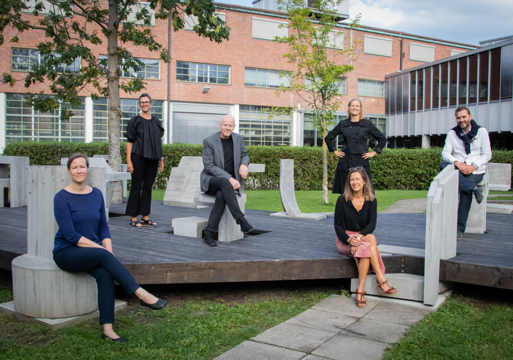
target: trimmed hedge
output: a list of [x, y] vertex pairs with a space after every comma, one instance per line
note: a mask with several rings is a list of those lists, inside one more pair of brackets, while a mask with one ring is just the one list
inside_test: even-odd
[[[383, 153], [378, 155], [371, 159], [371, 167], [375, 188], [379, 190], [397, 189], [408, 190], [427, 190], [432, 180], [439, 173], [438, 166], [441, 160], [441, 148], [429, 149], [384, 149]], [[261, 163], [266, 165], [266, 173], [251, 173], [244, 187], [249, 190], [262, 190], [279, 189], [280, 159], [295, 159], [295, 184], [296, 190], [321, 190], [322, 176], [322, 149], [307, 147], [282, 147], [248, 146], [247, 150], [252, 163]], [[8, 144], [4, 150], [3, 155], [19, 156], [29, 156], [31, 165], [60, 165], [60, 157], [69, 157], [72, 153], [81, 152], [89, 156], [108, 153], [108, 143], [89, 143], [27, 142]], [[155, 186], [164, 190], [172, 167], [177, 167], [182, 156], [201, 156], [202, 145], [169, 144], [163, 146], [165, 161], [165, 167], [163, 173], [157, 175]], [[492, 161], [496, 163], [513, 163], [513, 151], [502, 151], [494, 150]], [[328, 159], [329, 188], [331, 189], [338, 159], [330, 152]], [[123, 162], [126, 163], [126, 143], [120, 143], [120, 150]]]

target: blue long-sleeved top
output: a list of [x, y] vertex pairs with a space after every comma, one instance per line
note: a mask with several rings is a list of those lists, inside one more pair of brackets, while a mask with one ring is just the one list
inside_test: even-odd
[[103, 196], [100, 190], [93, 187], [91, 192], [87, 194], [73, 194], [63, 189], [56, 194], [54, 198], [54, 214], [59, 227], [55, 237], [53, 253], [71, 246], [76, 246], [82, 236], [101, 245], [102, 240], [111, 237], [106, 217]]

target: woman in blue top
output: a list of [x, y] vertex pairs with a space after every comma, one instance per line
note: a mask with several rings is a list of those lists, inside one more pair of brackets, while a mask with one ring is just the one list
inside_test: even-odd
[[157, 298], [140, 287], [122, 264], [113, 256], [111, 237], [106, 217], [103, 195], [99, 189], [91, 187], [85, 184], [89, 169], [89, 163], [87, 157], [82, 154], [72, 154], [67, 163], [67, 168], [72, 180], [71, 184], [56, 194], [54, 198], [54, 214], [60, 230], [56, 233], [53, 253], [54, 261], [62, 270], [72, 272], [80, 272], [85, 271], [96, 279], [98, 286], [98, 304], [100, 315], [100, 322], [103, 326], [103, 339], [110, 339], [117, 342], [127, 342], [127, 340], [118, 336], [113, 329], [114, 316], [115, 290], [114, 279], [121, 285], [128, 294], [135, 294], [140, 300], [140, 304], [155, 310], [163, 309], [168, 302]]

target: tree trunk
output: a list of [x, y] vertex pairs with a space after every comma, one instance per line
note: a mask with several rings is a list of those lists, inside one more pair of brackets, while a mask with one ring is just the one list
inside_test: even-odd
[[325, 113], [323, 109], [322, 131], [323, 143], [322, 141], [323, 155], [323, 170], [322, 189], [323, 193], [322, 194], [323, 203], [327, 204], [329, 203], [328, 188], [328, 180], [327, 149], [324, 139], [326, 136], [327, 128], [326, 124]]
[[[119, 24], [118, 13], [119, 0], [109, 0], [108, 47], [108, 72], [107, 76], [108, 82], [108, 101], [109, 105], [108, 126], [109, 158], [109, 164], [113, 171], [117, 172], [121, 172], [120, 141], [120, 124], [121, 114], [120, 107], [119, 86], [120, 70], [118, 56], [118, 28]], [[113, 198], [113, 203], [117, 203], [121, 202], [121, 187], [117, 186]]]

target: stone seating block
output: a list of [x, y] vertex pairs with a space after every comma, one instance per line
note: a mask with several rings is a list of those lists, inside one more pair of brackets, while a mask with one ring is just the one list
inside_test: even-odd
[[[218, 241], [224, 242], [228, 242], [236, 240], [243, 239], [244, 233], [240, 229], [240, 225], [236, 224], [235, 220], [231, 214], [227, 206], [226, 206], [222, 217], [219, 226], [218, 233]], [[194, 198], [195, 203], [199, 205], [207, 206], [211, 207], [215, 202], [215, 196], [206, 194], [201, 192], [196, 194]], [[244, 214], [245, 210], [246, 194], [239, 195], [241, 196], [236, 195], [240, 209]]]
[[427, 197], [426, 223], [424, 285], [423, 300], [424, 304], [429, 305], [434, 305], [438, 296], [440, 263], [440, 259], [447, 259], [456, 256], [457, 209], [458, 207], [458, 171], [451, 166], [448, 166], [436, 176], [430, 186]]
[[[28, 188], [27, 183], [29, 164], [29, 157], [13, 156], [0, 156], [0, 179], [10, 179], [9, 187], [10, 189], [10, 208], [21, 207], [27, 205]], [[2, 191], [4, 187], [0, 187]], [[1, 205], [3, 208], [3, 200]]]
[[63, 318], [87, 314], [97, 310], [97, 288], [95, 279], [85, 272], [79, 273], [71, 273], [63, 271], [56, 266], [54, 260], [26, 254], [14, 259], [12, 263], [14, 306], [17, 313], [36, 318]]
[[478, 233], [483, 234], [486, 230], [487, 199], [489, 192], [489, 176], [486, 172], [483, 179], [477, 186], [483, 189], [483, 193], [484, 199], [482, 203], [478, 204], [473, 195], [472, 202], [465, 232], [468, 233]]
[[196, 238], [202, 238], [202, 232], [207, 226], [208, 222], [207, 218], [193, 216], [193, 217], [176, 218], [172, 220], [172, 224], [174, 231], [174, 235], [186, 236]]
[[489, 177], [489, 190], [507, 191], [511, 189], [511, 172], [512, 166], [511, 164], [497, 163], [488, 163], [486, 166], [486, 172]]

